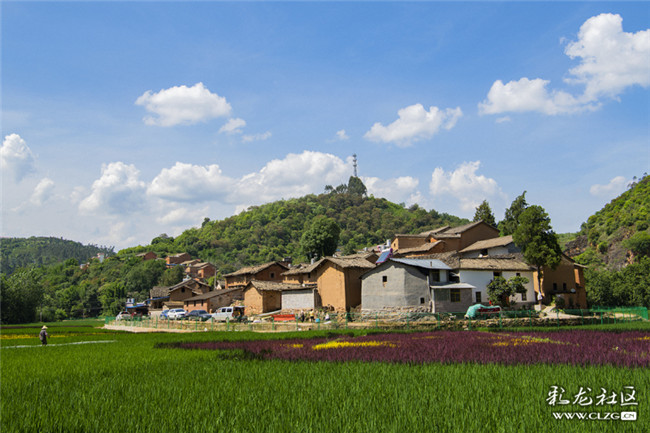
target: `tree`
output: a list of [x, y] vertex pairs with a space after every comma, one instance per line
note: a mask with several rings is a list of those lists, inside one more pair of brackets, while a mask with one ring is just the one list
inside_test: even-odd
[[10, 278], [6, 278], [4, 274], [0, 274], [0, 310], [2, 323], [24, 323], [33, 322], [36, 318], [36, 311], [43, 298], [43, 290], [38, 270], [21, 268], [13, 273]]
[[519, 276], [514, 276], [507, 280], [501, 276], [497, 276], [488, 284], [487, 289], [488, 298], [493, 304], [497, 304], [503, 306], [507, 306], [509, 303], [509, 298], [517, 293], [525, 293], [526, 289], [525, 285], [530, 281], [527, 278]]
[[538, 287], [541, 287], [542, 271], [542, 267], [549, 267], [554, 270], [559, 264], [561, 260], [562, 253], [555, 233], [552, 229], [549, 216], [541, 206], [534, 205], [525, 209], [519, 216], [519, 223], [513, 235], [514, 243], [522, 249], [525, 261], [537, 269]]
[[513, 201], [508, 209], [506, 209], [504, 219], [498, 223], [498, 227], [502, 236], [512, 235], [516, 229], [519, 223], [519, 218], [522, 212], [526, 209], [528, 205], [525, 199], [526, 190]]
[[320, 215], [314, 218], [309, 229], [303, 233], [300, 243], [303, 253], [310, 257], [324, 257], [328, 255], [332, 255], [336, 250], [338, 244], [340, 232], [340, 228], [336, 221], [323, 215]]
[[348, 183], [347, 190], [349, 194], [357, 195], [362, 197], [367, 195], [367, 189], [359, 177], [351, 176]]
[[483, 200], [483, 201], [477, 208], [474, 216], [473, 221], [474, 222], [482, 221], [492, 226], [496, 227], [496, 221], [491, 209], [487, 200]]
[[631, 250], [635, 257], [639, 260], [643, 256], [650, 256], [650, 234], [646, 231], [636, 232], [632, 237], [623, 242], [624, 246]]

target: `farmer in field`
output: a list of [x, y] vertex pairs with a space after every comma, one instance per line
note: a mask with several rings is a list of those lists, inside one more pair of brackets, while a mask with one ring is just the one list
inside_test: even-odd
[[46, 330], [47, 330], [47, 326], [43, 326], [39, 334], [39, 338], [41, 341], [43, 346], [47, 345], [47, 339], [49, 336]]

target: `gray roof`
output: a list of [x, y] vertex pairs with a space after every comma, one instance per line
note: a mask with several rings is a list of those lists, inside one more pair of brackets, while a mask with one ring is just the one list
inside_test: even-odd
[[411, 266], [428, 269], [451, 270], [451, 268], [440, 260], [434, 259], [412, 259], [392, 258], [388, 260]]

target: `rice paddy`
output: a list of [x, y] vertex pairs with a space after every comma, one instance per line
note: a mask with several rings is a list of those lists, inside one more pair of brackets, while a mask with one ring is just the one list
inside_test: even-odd
[[[5, 432], [185, 432], [208, 431], [249, 432], [443, 432], [648, 431], [650, 427], [650, 375], [647, 358], [650, 336], [647, 328], [607, 331], [506, 332], [502, 333], [437, 331], [428, 333], [300, 332], [276, 334], [209, 332], [189, 334], [130, 334], [93, 328], [50, 326], [51, 344], [41, 348], [36, 329], [2, 329], [0, 341], [1, 414], [0, 429]], [[499, 353], [494, 360], [425, 358], [442, 351], [450, 356], [454, 353]], [[557, 419], [556, 412], [597, 414], [601, 420]], [[606, 413], [636, 412], [636, 421], [604, 419]], [[548, 399], [554, 390], [564, 390], [564, 404], [551, 405]], [[576, 396], [592, 398], [591, 405], [581, 405]], [[67, 344], [87, 341], [112, 341], [105, 344]], [[597, 404], [604, 389], [608, 398]], [[548, 356], [540, 362], [533, 361], [540, 356]]]

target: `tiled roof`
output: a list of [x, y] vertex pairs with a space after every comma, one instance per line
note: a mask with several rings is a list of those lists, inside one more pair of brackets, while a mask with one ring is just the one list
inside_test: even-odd
[[398, 262], [407, 265], [427, 269], [432, 269], [451, 270], [450, 267], [440, 260], [434, 259], [403, 259], [399, 258], [397, 259], [393, 258], [388, 261]]
[[186, 299], [185, 301], [189, 301], [202, 300], [209, 299], [218, 296], [236, 291], [240, 291], [243, 289], [240, 287], [236, 288], [221, 290], [216, 290], [208, 292]]
[[266, 281], [253, 280], [248, 283], [245, 290], [246, 290], [250, 287], [253, 287], [260, 291], [275, 291], [292, 290], [293, 287], [299, 286], [285, 283]]
[[530, 271], [534, 270], [532, 267], [522, 261], [515, 258], [489, 258], [460, 259], [460, 270], [495, 270], [499, 271], [503, 270], [518, 271]]
[[512, 235], [510, 235], [484, 240], [478, 241], [462, 250], [461, 249], [461, 253], [463, 253], [480, 250], [503, 246], [513, 243]]
[[405, 255], [403, 254], [418, 253], [425, 252], [429, 251], [438, 245], [443, 241], [438, 241], [434, 242], [428, 242], [418, 246], [407, 248], [401, 248], [395, 251], [394, 254]]
[[238, 276], [241, 275], [255, 274], [271, 266], [276, 264], [288, 269], [284, 263], [280, 262], [270, 262], [263, 264], [254, 266], [244, 267], [234, 272], [224, 275], [224, 277]]

